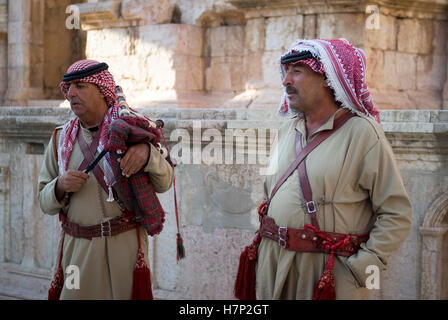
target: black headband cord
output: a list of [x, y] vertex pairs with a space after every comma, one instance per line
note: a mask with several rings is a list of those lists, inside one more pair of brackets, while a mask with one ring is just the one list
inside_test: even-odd
[[108, 69], [108, 65], [107, 64], [103, 62], [85, 69], [76, 71], [69, 73], [64, 74], [63, 79], [64, 82], [66, 82], [83, 78]]
[[293, 53], [286, 55], [281, 58], [281, 64], [286, 64], [299, 61], [301, 60], [305, 60], [311, 58], [313, 58], [313, 55], [308, 51], [304, 51], [297, 53]]

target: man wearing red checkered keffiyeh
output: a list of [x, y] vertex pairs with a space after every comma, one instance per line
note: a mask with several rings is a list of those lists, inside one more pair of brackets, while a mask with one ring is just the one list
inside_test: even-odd
[[[365, 299], [372, 297], [374, 289], [382, 289], [381, 274], [392, 254], [396, 252], [409, 233], [412, 223], [412, 208], [391, 148], [379, 123], [379, 113], [375, 108], [365, 81], [365, 54], [344, 39], [316, 39], [298, 41], [279, 59], [284, 94], [279, 113], [292, 116], [279, 130], [273, 151], [264, 184], [265, 200], [259, 208], [261, 226], [251, 245], [242, 252], [235, 284], [235, 296], [241, 299]], [[370, 277], [373, 269], [377, 270], [376, 278]]]
[[[49, 293], [49, 299], [130, 299], [134, 297], [134, 291], [148, 292], [147, 288], [142, 289], [140, 283], [135, 283], [134, 274], [140, 271], [135, 264], [149, 265], [147, 232], [143, 226], [137, 226], [131, 214], [116, 195], [112, 188], [116, 181], [116, 170], [108, 153], [89, 174], [84, 172], [89, 163], [107, 146], [110, 124], [119, 117], [119, 109], [115, 92], [115, 82], [106, 64], [91, 60], [81, 60], [70, 66], [60, 85], [63, 95], [69, 102], [75, 117], [55, 131], [44, 156], [44, 161], [38, 180], [40, 206], [43, 212], [51, 215], [60, 213], [64, 231], [61, 240], [56, 274]], [[128, 147], [120, 161], [121, 173], [125, 176], [132, 176], [142, 170], [147, 173], [156, 192], [165, 192], [170, 188], [173, 180], [173, 169], [152, 144], [141, 143]], [[79, 268], [79, 286], [71, 289], [63, 284], [64, 270], [69, 264]]]

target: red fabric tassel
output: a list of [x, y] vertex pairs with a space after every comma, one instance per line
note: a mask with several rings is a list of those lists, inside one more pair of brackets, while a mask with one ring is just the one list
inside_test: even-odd
[[241, 253], [240, 258], [237, 276], [234, 287], [234, 294], [237, 299], [244, 300], [256, 300], [256, 274], [257, 250], [257, 246], [254, 242], [250, 246], [246, 246], [244, 251]]
[[62, 236], [61, 246], [60, 250], [58, 266], [57, 270], [54, 276], [53, 280], [50, 285], [50, 288], [48, 294], [48, 300], [59, 300], [62, 290], [64, 283], [64, 273], [62, 267], [62, 261], [63, 249], [65, 237], [65, 231]]
[[140, 241], [139, 226], [137, 227], [138, 245], [138, 257], [136, 265], [134, 269], [133, 276], [133, 281], [132, 300], [153, 300], [153, 297], [150, 272], [149, 268], [144, 259], [144, 254], [141, 248]]
[[48, 294], [48, 300], [59, 300], [62, 290], [64, 283], [64, 275], [63, 270], [61, 266], [59, 266], [55, 275], [54, 276], [53, 280], [51, 283], [50, 288]]
[[177, 261], [179, 261], [181, 259], [185, 258], [185, 250], [183, 245], [183, 241], [182, 237], [180, 233], [177, 233], [177, 237], [176, 241], [177, 247]]
[[315, 288], [313, 295], [313, 300], [336, 300], [335, 283], [333, 271], [334, 265], [334, 252], [332, 251], [329, 259], [326, 265], [325, 269], [320, 278]]

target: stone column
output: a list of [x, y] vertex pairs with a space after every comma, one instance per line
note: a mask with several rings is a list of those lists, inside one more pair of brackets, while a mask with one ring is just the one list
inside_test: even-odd
[[7, 86], [7, 23], [8, 19], [7, 12], [7, 0], [0, 0], [0, 104], [2, 104]]
[[446, 80], [443, 93], [443, 105], [442, 109], [448, 109], [448, 42], [447, 44], [447, 48], [446, 53], [447, 51], [446, 60], [447, 69], [446, 76]]
[[5, 92], [7, 88], [7, 38], [7, 34], [0, 31], [0, 105], [3, 103], [4, 97]]
[[8, 87], [6, 93], [6, 103], [10, 103], [26, 105], [28, 100], [32, 98], [38, 98], [42, 95], [43, 77], [43, 32], [44, 0], [16, 0], [8, 2]]
[[441, 298], [443, 266], [442, 267], [443, 238], [448, 229], [446, 228], [440, 228], [420, 227], [420, 233], [422, 237], [422, 264], [421, 287], [421, 299], [427, 299], [432, 300]]

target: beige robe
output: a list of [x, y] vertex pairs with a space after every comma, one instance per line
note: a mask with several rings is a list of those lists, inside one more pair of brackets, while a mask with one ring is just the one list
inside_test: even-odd
[[[94, 238], [90, 240], [81, 238], [74, 238], [66, 233], [64, 243], [62, 265], [64, 272], [69, 265], [78, 266], [80, 275], [79, 289], [70, 289], [64, 284], [60, 299], [131, 299], [132, 294], [133, 272], [137, 257], [138, 242], [136, 228], [115, 236]], [[104, 219], [101, 207], [102, 203], [105, 207], [106, 217], [111, 218], [123, 214], [116, 202], [106, 202], [108, 195], [99, 185], [94, 175], [90, 173], [90, 177], [82, 188], [72, 195], [68, 211], [68, 220], [81, 225], [93, 225], [101, 223]], [[41, 209], [45, 214], [56, 215], [63, 206], [55, 197], [55, 186], [59, 171], [53, 148], [53, 142], [51, 138], [44, 156], [44, 162], [38, 180], [39, 193], [38, 198]], [[144, 170], [148, 173], [153, 184], [156, 192], [165, 192], [170, 188], [173, 180], [173, 171], [170, 165], [160, 154], [155, 147], [151, 145], [150, 159]], [[68, 165], [68, 169], [77, 170], [84, 158], [76, 140]], [[148, 248], [148, 236], [144, 228], [140, 226], [140, 234], [142, 249], [145, 253], [145, 262], [149, 265], [147, 256]], [[93, 138], [92, 132], [81, 127], [82, 133], [89, 146]], [[57, 137], [58, 142], [61, 130], [59, 130]], [[66, 277], [74, 274], [72, 270]], [[103, 168], [103, 159], [99, 164]]]
[[[373, 289], [366, 289], [366, 281], [371, 274], [365, 271], [369, 265], [376, 265], [381, 273], [386, 267], [388, 259], [400, 246], [410, 231], [412, 220], [412, 210], [410, 201], [405, 189], [390, 146], [380, 125], [367, 117], [361, 115], [352, 118], [309, 154], [306, 159], [306, 168], [313, 194], [313, 198], [317, 203], [317, 217], [320, 228], [325, 231], [344, 233], [360, 234], [370, 231], [370, 238], [357, 253], [348, 258], [336, 256], [334, 269], [337, 299], [364, 299], [372, 297]], [[256, 291], [258, 299], [312, 299], [313, 290], [323, 271], [329, 255], [322, 253], [306, 253], [287, 250], [280, 247], [275, 241], [263, 238], [259, 246], [257, 266]], [[277, 225], [295, 228], [303, 228], [305, 224], [311, 224], [311, 219], [302, 206], [305, 202], [301, 191], [297, 169], [278, 190], [270, 204], [268, 215], [275, 219]], [[302, 134], [302, 147], [306, 146], [321, 130], [333, 128], [334, 115], [306, 140], [306, 132], [304, 119], [291, 119], [280, 128], [278, 136], [278, 170], [265, 179], [265, 196], [270, 195], [276, 183], [296, 157], [295, 150], [295, 141], [296, 129]], [[340, 109], [336, 114], [344, 111]]]

